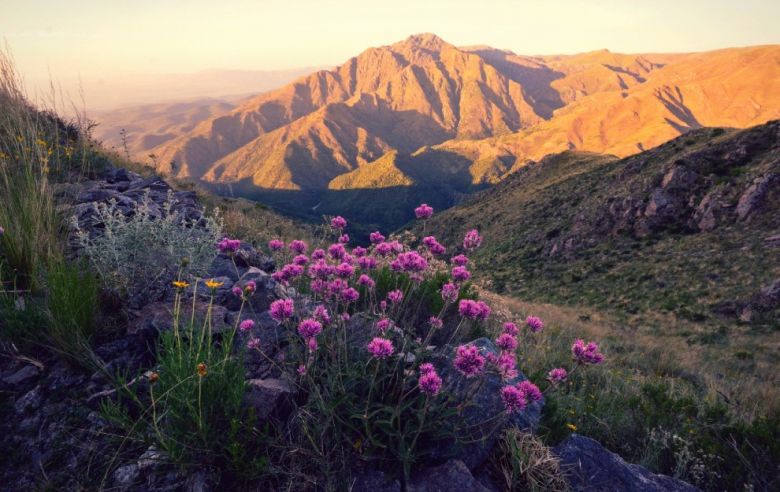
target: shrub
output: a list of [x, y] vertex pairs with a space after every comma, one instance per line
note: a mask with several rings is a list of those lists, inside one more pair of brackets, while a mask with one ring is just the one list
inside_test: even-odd
[[214, 246], [221, 234], [221, 222], [217, 210], [213, 217], [207, 217], [198, 223], [186, 219], [173, 209], [175, 202], [170, 191], [168, 199], [160, 211], [146, 193], [132, 216], [128, 217], [119, 210], [116, 201], [94, 204], [97, 219], [104, 225], [103, 233], [91, 238], [87, 231], [81, 230], [75, 218], [73, 222], [82, 252], [107, 285], [123, 295], [132, 296], [142, 294], [152, 288], [175, 278], [178, 270], [183, 275], [198, 275], [205, 274], [215, 255]]
[[227, 472], [246, 478], [255, 477], [266, 468], [267, 459], [261, 451], [263, 440], [259, 430], [253, 428], [253, 415], [242, 406], [245, 384], [242, 358], [232, 352], [237, 324], [221, 337], [216, 337], [212, 330], [211, 303], [204, 319], [196, 321], [195, 312], [187, 313], [183, 302], [183, 290], [190, 285], [183, 281], [177, 281], [178, 291], [174, 302], [173, 323], [170, 330], [161, 334], [157, 347], [158, 357], [157, 366], [144, 377], [148, 390], [147, 394], [137, 393], [119, 378], [118, 384], [126, 401], [103, 403], [102, 412], [107, 419], [125, 430], [129, 438], [152, 444], [174, 463], [181, 465], [200, 464], [214, 466]]

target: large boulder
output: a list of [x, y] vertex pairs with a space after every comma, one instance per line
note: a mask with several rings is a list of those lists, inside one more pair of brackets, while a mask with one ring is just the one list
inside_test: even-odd
[[755, 179], [740, 197], [736, 208], [736, 212], [740, 220], [745, 220], [754, 212], [761, 208], [765, 197], [771, 187], [777, 180], [777, 176], [771, 173], [769, 173]]
[[620, 456], [607, 450], [599, 443], [589, 438], [577, 434], [573, 434], [553, 449], [553, 453], [561, 459], [561, 466], [571, 487], [575, 491], [595, 492], [599, 491], [620, 492], [654, 492], [669, 491], [692, 492], [700, 490], [686, 482], [663, 475], [655, 474], [638, 465], [625, 462]]
[[412, 478], [407, 485], [406, 492], [457, 492], [465, 491], [474, 492], [490, 492], [490, 490], [482, 485], [471, 473], [468, 466], [463, 462], [458, 460], [450, 460], [443, 464], [435, 467], [425, 469], [416, 474]]
[[[505, 382], [497, 373], [487, 371], [481, 376], [469, 379], [461, 375], [453, 365], [454, 347], [445, 348], [445, 355], [435, 359], [434, 364], [438, 372], [444, 381], [444, 390], [453, 395], [455, 401], [468, 402], [463, 408], [459, 416], [461, 427], [458, 439], [445, 439], [433, 444], [432, 459], [439, 461], [450, 459], [460, 460], [473, 470], [485, 462], [495, 446], [503, 430], [510, 426], [529, 431], [533, 431], [538, 427], [544, 400], [529, 405], [521, 412], [511, 415], [507, 415], [499, 392], [503, 386], [517, 383], [528, 378], [521, 373], [514, 379]], [[498, 355], [498, 351], [492, 341], [486, 338], [480, 338], [472, 343], [481, 349], [483, 355], [490, 353]]]

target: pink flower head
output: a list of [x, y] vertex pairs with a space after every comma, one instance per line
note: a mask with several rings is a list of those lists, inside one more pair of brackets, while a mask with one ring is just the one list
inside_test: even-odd
[[514, 351], [517, 347], [518, 343], [517, 339], [513, 336], [507, 333], [503, 333], [496, 339], [496, 343], [497, 347], [503, 351], [507, 351], [509, 352]]
[[501, 398], [504, 404], [507, 413], [512, 414], [522, 411], [527, 406], [527, 401], [523, 392], [514, 386], [504, 386], [501, 390]]
[[350, 239], [348, 234], [342, 234], [338, 239], [339, 243], [344, 244], [345, 244], [349, 243]]
[[535, 316], [528, 316], [526, 320], [526, 324], [531, 331], [535, 333], [540, 331], [544, 328], [544, 324], [542, 320]]
[[252, 294], [256, 292], [257, 286], [256, 282], [253, 280], [249, 280], [244, 287], [244, 292], [248, 294]]
[[548, 378], [551, 382], [555, 383], [559, 383], [564, 381], [568, 378], [568, 374], [565, 368], [555, 368], [550, 370], [548, 374]]
[[418, 380], [418, 384], [421, 391], [428, 396], [436, 396], [440, 392], [442, 385], [442, 379], [431, 366], [431, 371], [423, 373], [421, 369], [421, 374]]
[[280, 300], [273, 301], [270, 306], [270, 314], [273, 319], [280, 323], [292, 317], [294, 310], [294, 304], [292, 299], [278, 299]]
[[312, 337], [307, 339], [307, 347], [310, 352], [313, 352], [317, 350], [318, 346], [317, 339], [314, 337]]
[[365, 248], [361, 246], [356, 246], [358, 247], [353, 248], [352, 253], [355, 257], [359, 258], [364, 256], [367, 254], [368, 250]]
[[502, 352], [499, 356], [495, 357], [494, 363], [497, 367], [503, 379], [507, 380], [512, 379], [518, 376], [518, 372], [516, 368], [516, 360], [514, 354], [507, 352]]
[[463, 282], [468, 280], [471, 276], [470, 272], [465, 267], [461, 266], [457, 266], [452, 269], [452, 278], [457, 282]]
[[400, 290], [396, 289], [396, 290], [391, 291], [387, 294], [387, 298], [391, 303], [396, 304], [400, 303], [403, 299], [403, 292]]
[[239, 249], [241, 244], [240, 240], [234, 239], [230, 239], [226, 237], [217, 243], [217, 247], [220, 252], [230, 254], [235, 253]]
[[440, 318], [435, 316], [431, 316], [428, 321], [429, 325], [433, 328], [437, 329], [442, 327], [443, 326], [443, 322]]
[[385, 236], [380, 233], [379, 231], [375, 231], [375, 232], [370, 233], [369, 238], [371, 243], [373, 244], [377, 244], [382, 242], [385, 241]]
[[336, 273], [339, 277], [343, 278], [347, 278], [351, 277], [354, 273], [354, 267], [347, 263], [342, 263], [336, 266]]
[[433, 372], [435, 372], [435, 368], [432, 363], [424, 363], [420, 365], [419, 370], [420, 374], [427, 374]]
[[348, 312], [344, 312], [340, 314], [341, 319], [345, 322], [349, 321], [351, 318], [350, 314]]
[[432, 216], [434, 211], [433, 208], [424, 203], [419, 206], [419, 207], [415, 208], [415, 214], [418, 219], [427, 219]]
[[489, 318], [491, 311], [488, 305], [482, 301], [476, 301], [468, 299], [462, 299], [459, 304], [459, 312], [461, 316], [472, 319], [484, 321]]
[[252, 319], [247, 319], [242, 321], [239, 325], [239, 329], [242, 331], [248, 331], [252, 329], [254, 327], [255, 323]]
[[381, 311], [384, 312], [387, 310], [387, 302], [386, 300], [382, 300], [381, 302], [380, 300], [379, 306]]
[[377, 244], [376, 245], [375, 249], [377, 254], [381, 256], [386, 256], [390, 254], [393, 250], [393, 248], [391, 244], [386, 242], [381, 242]]
[[510, 322], [505, 322], [503, 325], [503, 329], [504, 333], [506, 333], [510, 335], [515, 336], [519, 334], [519, 330], [515, 324], [516, 323]]
[[268, 246], [271, 251], [277, 251], [281, 250], [284, 246], [284, 242], [278, 239], [273, 239], [268, 242]]
[[476, 229], [468, 231], [464, 237], [463, 244], [463, 248], [470, 251], [476, 249], [481, 245], [482, 239]]
[[301, 254], [297, 255], [293, 258], [293, 263], [297, 265], [303, 266], [307, 264], [309, 262], [309, 258], [305, 255]]
[[597, 344], [592, 342], [585, 344], [583, 340], [577, 339], [571, 349], [573, 357], [579, 364], [598, 364], [604, 361], [604, 355], [600, 353]]
[[253, 338], [247, 341], [247, 348], [250, 349], [255, 349], [259, 347], [260, 346], [260, 342], [259, 338]]
[[473, 345], [462, 345], [456, 348], [456, 356], [453, 362], [456, 369], [468, 378], [470, 378], [479, 374], [483, 371], [485, 363], [485, 358], [479, 353], [479, 348]]
[[376, 326], [377, 330], [379, 330], [383, 335], [392, 325], [392, 323], [390, 319], [386, 318], [381, 318], [381, 319], [377, 321]]
[[358, 284], [365, 287], [369, 289], [369, 290], [374, 288], [375, 284], [375, 282], [372, 278], [365, 274], [361, 274], [359, 278], [358, 279]]
[[542, 399], [542, 394], [539, 388], [529, 380], [525, 380], [520, 382], [515, 386], [525, 395], [526, 402], [532, 403], [538, 401]]
[[313, 279], [310, 283], [310, 288], [313, 292], [318, 294], [322, 294], [326, 288], [327, 285], [325, 281], [321, 279]]
[[335, 267], [328, 264], [325, 260], [319, 259], [309, 267], [309, 277], [325, 280], [332, 275], [335, 271]]
[[377, 260], [371, 256], [363, 256], [358, 258], [358, 264], [362, 270], [370, 270], [376, 268], [377, 264]]
[[306, 374], [307, 370], [306, 366], [302, 364], [298, 366], [296, 370], [297, 372], [300, 376], [304, 376]]
[[234, 286], [231, 290], [234, 296], [239, 297], [239, 298], [243, 297], [243, 290], [238, 286]]
[[346, 227], [347, 223], [347, 222], [344, 218], [340, 216], [337, 216], [332, 218], [330, 223], [332, 228], [338, 230], [342, 230]]
[[296, 253], [301, 254], [305, 253], [308, 248], [308, 246], [304, 241], [300, 240], [294, 240], [290, 243], [289, 248], [290, 250]]
[[322, 324], [318, 321], [311, 318], [307, 318], [300, 322], [297, 329], [299, 334], [306, 339], [310, 338], [315, 337], [321, 333], [322, 329]]
[[313, 251], [311, 256], [312, 260], [320, 260], [325, 259], [326, 255], [325, 251], [323, 249], [319, 248]]
[[354, 302], [359, 299], [359, 295], [358, 291], [350, 287], [341, 291], [341, 298], [343, 302], [348, 303]]
[[461, 254], [451, 258], [451, 262], [455, 265], [458, 266], [465, 266], [469, 263], [469, 259], [465, 255]]
[[441, 296], [444, 301], [453, 302], [458, 299], [459, 291], [459, 287], [451, 282], [447, 282], [449, 283], [443, 285], [441, 291]]
[[328, 252], [331, 257], [335, 259], [339, 259], [343, 258], [346, 253], [346, 250], [343, 244], [337, 243], [330, 246], [329, 245]]
[[378, 359], [383, 359], [389, 357], [394, 353], [394, 349], [393, 345], [391, 341], [387, 339], [379, 337], [375, 337], [368, 345], [367, 348], [370, 353], [374, 357]]
[[324, 305], [320, 304], [315, 309], [313, 313], [314, 318], [320, 322], [325, 325], [330, 324], [331, 320], [330, 314], [327, 309]]
[[391, 267], [394, 271], [415, 272], [424, 272], [428, 267], [428, 263], [425, 258], [415, 251], [412, 251], [404, 253], [400, 253], [395, 260], [391, 263]]

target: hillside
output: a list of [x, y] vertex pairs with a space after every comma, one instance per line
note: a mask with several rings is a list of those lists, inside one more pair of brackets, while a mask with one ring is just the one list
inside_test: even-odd
[[483, 277], [496, 289], [528, 300], [594, 306], [631, 317], [656, 311], [726, 330], [740, 320], [757, 328], [776, 330], [780, 293], [780, 150], [780, 122], [776, 121], [746, 130], [698, 129], [658, 147], [624, 159], [572, 152], [555, 155], [521, 169], [490, 190], [476, 195], [461, 205], [436, 215], [428, 224], [428, 230], [449, 243], [464, 234], [468, 224], [478, 226], [488, 245], [477, 253], [476, 262], [490, 273]]

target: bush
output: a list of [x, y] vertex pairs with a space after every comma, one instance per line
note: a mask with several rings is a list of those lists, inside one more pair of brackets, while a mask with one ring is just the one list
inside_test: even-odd
[[97, 219], [104, 225], [104, 232], [93, 238], [85, 231], [80, 229], [75, 218], [73, 220], [80, 246], [84, 254], [107, 285], [122, 295], [131, 296], [141, 295], [150, 289], [176, 278], [177, 272], [181, 275], [205, 275], [215, 255], [214, 246], [221, 234], [221, 223], [217, 210], [213, 217], [208, 217], [197, 223], [186, 219], [173, 209], [175, 202], [170, 191], [169, 197], [160, 211], [146, 193], [132, 216], [128, 217], [119, 210], [115, 201], [94, 204]]
[[219, 338], [213, 335], [211, 313], [198, 323], [194, 312], [183, 315], [183, 289], [187, 287], [182, 283], [174, 302], [173, 325], [170, 330], [162, 333], [157, 347], [158, 357], [157, 366], [143, 378], [147, 384], [149, 394], [139, 394], [120, 379], [118, 383], [125, 401], [103, 403], [102, 413], [109, 420], [127, 432], [127, 436], [138, 441], [152, 444], [174, 463], [181, 465], [199, 464], [217, 467], [230, 475], [253, 479], [266, 469], [267, 459], [262, 451], [263, 437], [260, 431], [254, 428], [254, 416], [242, 406], [245, 390], [243, 359], [232, 352], [237, 325]]

